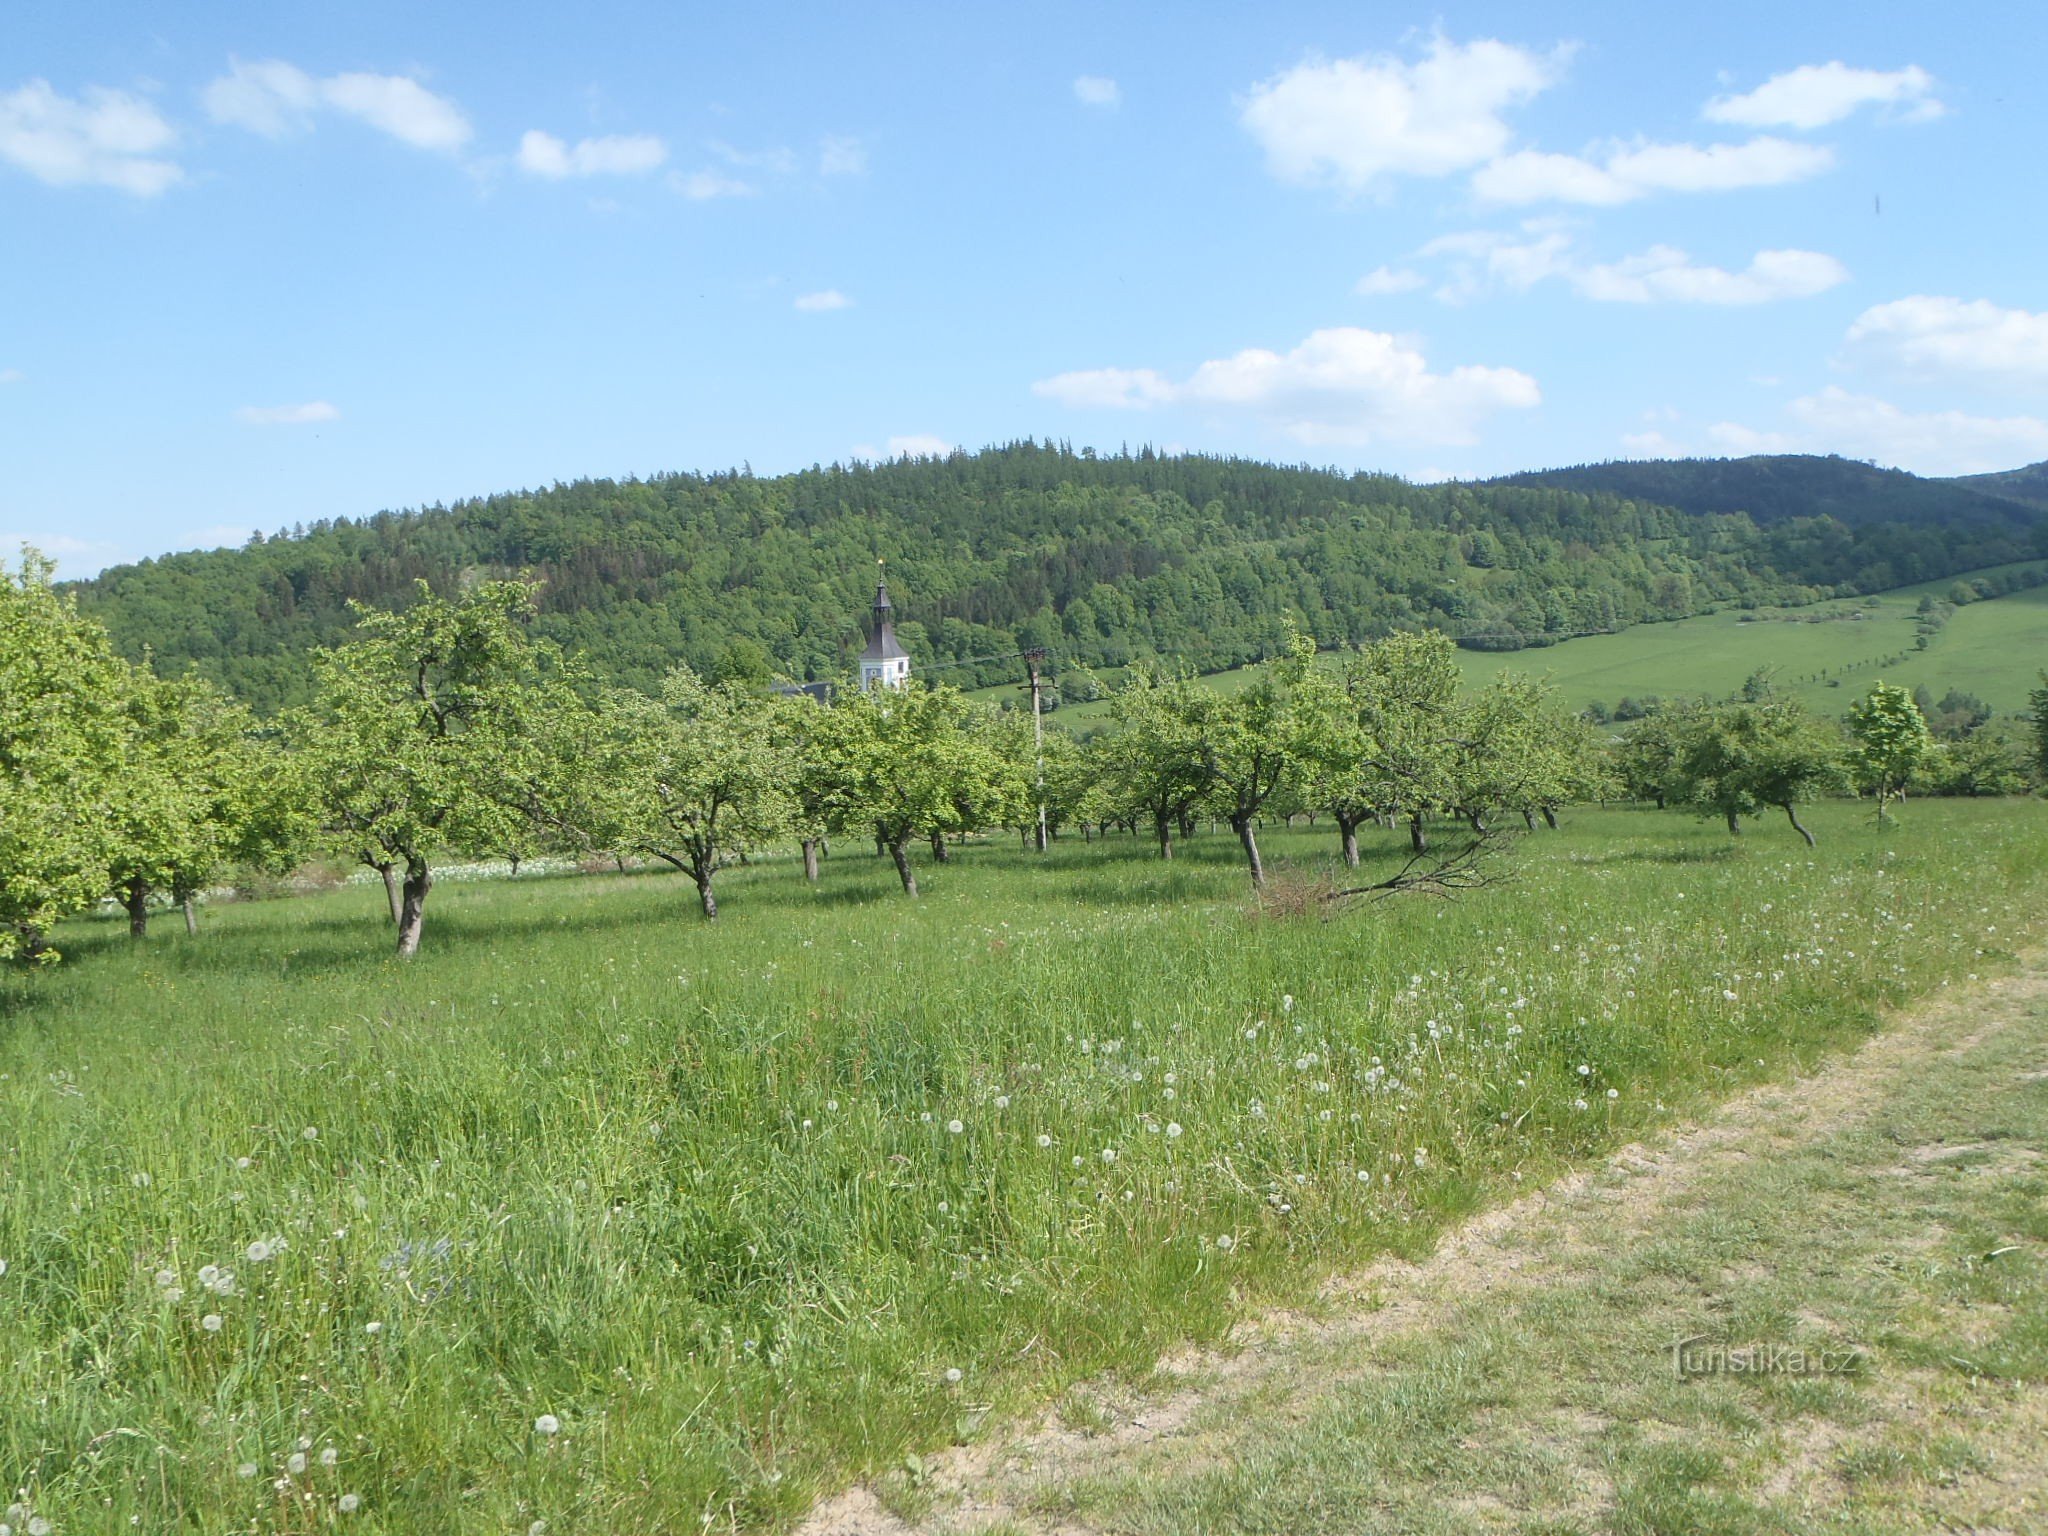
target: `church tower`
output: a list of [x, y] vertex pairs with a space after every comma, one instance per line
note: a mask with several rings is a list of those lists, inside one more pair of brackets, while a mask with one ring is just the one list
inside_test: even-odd
[[893, 627], [893, 610], [884, 582], [878, 581], [873, 610], [873, 625], [870, 641], [859, 662], [859, 682], [863, 692], [878, 687], [895, 689], [904, 687], [910, 678], [910, 658], [896, 638]]

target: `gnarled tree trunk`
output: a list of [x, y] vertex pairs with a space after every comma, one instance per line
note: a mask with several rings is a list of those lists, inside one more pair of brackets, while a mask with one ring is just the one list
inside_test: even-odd
[[402, 899], [394, 863], [386, 861], [373, 865], [381, 874], [387, 897], [391, 920], [396, 926], [402, 923]]
[[1421, 814], [1417, 813], [1410, 817], [1409, 824], [1412, 851], [1416, 853], [1426, 852], [1429, 846], [1427, 834]]
[[1358, 868], [1360, 860], [1357, 832], [1362, 818], [1337, 811], [1336, 816], [1340, 828], [1343, 858], [1347, 868]]
[[934, 832], [928, 835], [934, 862], [938, 864], [944, 864], [950, 861], [950, 850], [943, 832]]
[[805, 879], [811, 883], [817, 883], [820, 876], [818, 839], [802, 839], [802, 848]]
[[400, 958], [412, 958], [418, 950], [423, 923], [424, 904], [432, 882], [429, 867], [423, 859], [409, 857], [402, 887], [397, 940], [397, 953]]
[[1726, 820], [1727, 828], [1731, 836], [1742, 836], [1742, 830], [1738, 813], [1730, 809], [1726, 814]]
[[1155, 828], [1160, 859], [1170, 860], [1174, 857], [1173, 828], [1171, 819], [1167, 817], [1158, 817], [1155, 822]]
[[712, 882], [713, 873], [709, 865], [699, 865], [692, 871], [698, 893], [703, 914], [706, 919], [716, 919], [718, 910]]
[[1263, 864], [1256, 837], [1253, 821], [1250, 817], [1232, 817], [1232, 824], [1247, 858], [1252, 881], [1255, 887], [1262, 887], [1264, 880]]
[[149, 888], [146, 881], [138, 877], [127, 882], [123, 891], [123, 903], [128, 915], [130, 937], [136, 939], [146, 938], [149, 917], [148, 910]]
[[907, 844], [908, 840], [907, 836], [889, 846], [906, 896], [916, 898], [919, 894], [916, 878], [907, 853]]
[[1817, 840], [1808, 828], [1797, 817], [1794, 804], [1788, 801], [1781, 803], [1781, 807], [1785, 812], [1791, 825], [1802, 837], [1809, 848], [1817, 846]]

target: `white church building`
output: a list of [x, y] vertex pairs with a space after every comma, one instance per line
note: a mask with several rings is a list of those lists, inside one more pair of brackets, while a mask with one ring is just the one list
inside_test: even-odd
[[873, 626], [869, 643], [859, 662], [859, 683], [863, 692], [879, 687], [897, 689], [906, 686], [910, 677], [910, 658], [897, 639], [893, 627], [893, 610], [884, 582], [878, 582], [873, 610]]

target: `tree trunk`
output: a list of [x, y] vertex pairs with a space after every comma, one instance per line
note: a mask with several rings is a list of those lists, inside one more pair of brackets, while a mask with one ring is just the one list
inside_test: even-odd
[[693, 873], [704, 917], [715, 921], [718, 914], [717, 904], [712, 885], [712, 869], [708, 866], [699, 866]]
[[1533, 834], [1536, 825], [1534, 811], [1525, 807], [1522, 811], [1525, 823], [1525, 829]]
[[402, 888], [397, 941], [397, 955], [408, 960], [417, 953], [421, 936], [425, 901], [432, 882], [429, 867], [423, 859], [409, 857]]
[[1476, 808], [1466, 810], [1465, 815], [1469, 825], [1474, 832], [1483, 835], [1487, 829], [1485, 825], [1483, 810]]
[[184, 917], [187, 935], [196, 935], [199, 927], [195, 892], [183, 892], [180, 902]]
[[1033, 839], [1036, 852], [1043, 854], [1048, 851], [1048, 832], [1047, 823], [1041, 818], [1034, 823], [1033, 830]]
[[396, 866], [390, 862], [383, 862], [373, 866], [380, 872], [386, 892], [391, 920], [395, 926], [402, 922], [402, 900], [396, 873]]
[[815, 884], [820, 879], [818, 839], [803, 839], [802, 844], [803, 858], [805, 877], [808, 882]]
[[1172, 822], [1170, 818], [1162, 817], [1156, 819], [1155, 827], [1160, 858], [1169, 861], [1174, 857]]
[[1343, 857], [1347, 867], [1356, 869], [1359, 865], [1360, 859], [1357, 835], [1360, 818], [1338, 813], [1337, 819], [1340, 827]]
[[146, 938], [149, 917], [148, 910], [149, 886], [140, 877], [129, 880], [124, 888], [123, 899], [128, 916], [130, 937], [134, 939]]
[[1733, 810], [1726, 812], [1726, 823], [1730, 835], [1739, 837], [1743, 834], [1738, 814]]
[[510, 873], [513, 878], [518, 878], [522, 861], [520, 854], [514, 853], [509, 855]]
[[1790, 801], [1781, 803], [1781, 807], [1785, 812], [1791, 825], [1802, 837], [1809, 848], [1817, 846], [1817, 840], [1808, 828], [1801, 823], [1797, 816], [1794, 804]]
[[1420, 813], [1411, 816], [1409, 823], [1412, 851], [1419, 854], [1427, 851], [1429, 846], [1427, 834]]
[[1540, 813], [1547, 827], [1551, 830], [1558, 830], [1559, 826], [1558, 819], [1552, 807], [1546, 805], [1541, 808]]
[[1233, 825], [1247, 858], [1252, 881], [1255, 888], [1262, 888], [1264, 881], [1263, 865], [1252, 820], [1248, 817], [1233, 818]]
[[919, 894], [916, 878], [907, 853], [907, 838], [889, 845], [906, 896], [916, 898]]
[[1659, 791], [1654, 796], [1656, 808], [1661, 811], [1668, 809], [1667, 808], [1665, 792]]
[[48, 946], [46, 937], [42, 930], [27, 924], [15, 924], [20, 941], [19, 956], [26, 962], [36, 962], [47, 952]]
[[950, 861], [950, 852], [944, 833], [934, 832], [928, 836], [935, 864], [944, 864]]

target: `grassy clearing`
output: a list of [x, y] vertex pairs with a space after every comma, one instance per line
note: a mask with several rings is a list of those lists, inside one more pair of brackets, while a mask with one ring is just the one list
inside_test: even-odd
[[[1768, 1089], [1696, 1132], [1622, 1162], [1410, 1274], [1390, 1273], [1350, 1316], [1227, 1361], [1168, 1435], [1141, 1435], [1127, 1415], [1159, 1421], [1158, 1407], [1104, 1413], [1080, 1436], [1007, 1449], [1001, 1463], [1031, 1472], [972, 1490], [986, 1505], [995, 1484], [1016, 1529], [1189, 1533], [1611, 1531], [1762, 1536], [1827, 1528], [1871, 1534], [2042, 1529], [2048, 1522], [2048, 1472], [2040, 1463], [2048, 1396], [2048, 978], [1994, 992], [1978, 988], [1794, 1090]], [[1720, 1349], [1773, 1369], [1731, 1374]], [[1672, 1346], [1688, 1339], [1682, 1376]]]
[[[688, 883], [662, 877], [558, 878], [437, 889], [421, 960], [395, 964], [370, 890], [217, 910], [197, 941], [169, 932], [133, 948], [109, 923], [73, 927], [63, 970], [0, 985], [0, 1360], [0, 1474], [60, 1529], [449, 1531], [683, 1529], [787, 1520], [823, 1488], [965, 1436], [1086, 1376], [1146, 1373], [1163, 1350], [1222, 1337], [1237, 1317], [1376, 1253], [1421, 1253], [1446, 1223], [1514, 1188], [1868, 1030], [1879, 1008], [1997, 967], [2048, 907], [2048, 804], [1920, 803], [1892, 834], [1851, 804], [1821, 810], [1817, 854], [1765, 833], [1740, 845], [1684, 816], [1591, 811], [1529, 844], [1521, 880], [1451, 907], [1391, 903], [1322, 920], [1252, 912], [1229, 838], [1200, 838], [1169, 868], [1124, 843], [1061, 846], [1045, 864], [1002, 847], [967, 849], [915, 906], [890, 898], [887, 866], [848, 848], [811, 892], [786, 862], [734, 873], [715, 931], [690, 918]], [[1276, 848], [1305, 865], [1328, 857], [1333, 838], [1296, 832]]]
[[[1959, 609], [1926, 651], [1915, 651], [1916, 607], [1923, 593], [1943, 597], [1957, 577], [1862, 598], [1838, 600], [1751, 619], [1733, 610], [1513, 652], [1458, 652], [1468, 683], [1477, 686], [1508, 670], [1549, 676], [1573, 709], [1597, 702], [1611, 706], [1624, 697], [1727, 696], [1758, 668], [1773, 668], [1780, 688], [1822, 713], [1839, 715], [1876, 680], [1931, 688], [1938, 697], [1953, 687], [1977, 694], [1999, 712], [2023, 711], [2048, 649], [2048, 588], [2031, 589]], [[1077, 732], [1101, 727], [1109, 717], [1101, 704], [1075, 704], [1058, 711], [1055, 718]], [[1237, 669], [1208, 679], [1218, 690], [1233, 691], [1248, 684], [1254, 669]], [[979, 690], [985, 696], [1015, 700], [1023, 695], [1014, 687]], [[1857, 612], [1864, 618], [1823, 620], [1824, 615]], [[2038, 569], [2037, 561], [1997, 570]]]

